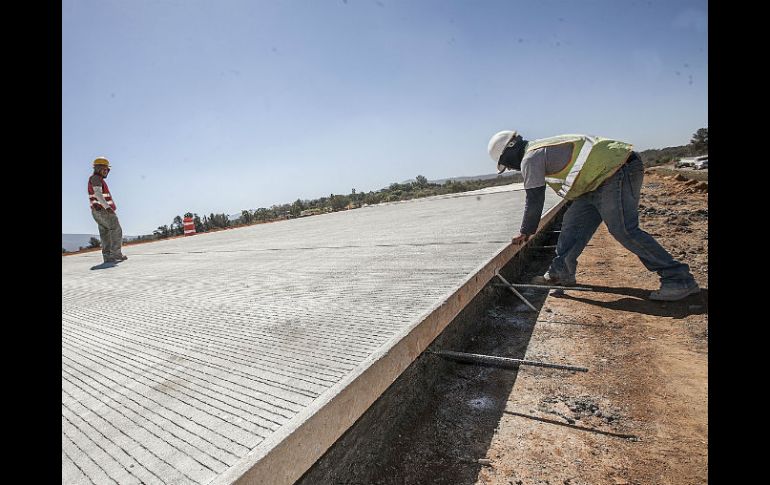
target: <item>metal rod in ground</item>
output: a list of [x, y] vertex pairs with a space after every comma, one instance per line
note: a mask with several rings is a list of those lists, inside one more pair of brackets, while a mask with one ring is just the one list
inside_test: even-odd
[[554, 286], [550, 285], [522, 284], [515, 284], [511, 285], [499, 283], [493, 283], [492, 286], [495, 287], [508, 287], [512, 286], [517, 287], [527, 287], [547, 289], [571, 290], [584, 291], [595, 291], [593, 288], [581, 287]]
[[510, 284], [499, 272], [496, 272], [496, 276], [500, 278], [503, 282], [507, 284], [509, 289], [518, 297], [533, 311], [537, 312], [538, 310], [512, 286]]
[[550, 368], [583, 372], [588, 372], [588, 368], [566, 365], [549, 363], [527, 360], [486, 355], [466, 353], [450, 351], [437, 351], [433, 353], [442, 357], [458, 361], [472, 363], [479, 363], [506, 368], [517, 367], [521, 365], [525, 365]]
[[589, 287], [569, 286], [549, 285], [529, 284], [516, 283], [510, 285], [514, 287], [532, 288], [555, 289], [573, 290], [580, 291], [595, 291], [594, 289]]

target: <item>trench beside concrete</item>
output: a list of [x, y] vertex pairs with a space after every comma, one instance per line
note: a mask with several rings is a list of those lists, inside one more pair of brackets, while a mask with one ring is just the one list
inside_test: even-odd
[[[62, 483], [228, 483], [293, 484], [380, 396], [519, 250], [509, 242], [519, 228], [525, 199], [521, 183], [478, 191], [389, 204], [125, 248], [130, 260], [113, 267], [99, 268], [100, 255], [92, 253], [62, 258]], [[542, 227], [562, 206], [559, 198], [548, 194]]]

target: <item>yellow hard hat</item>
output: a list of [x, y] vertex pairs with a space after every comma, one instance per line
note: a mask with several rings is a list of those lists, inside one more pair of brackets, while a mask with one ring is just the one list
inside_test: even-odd
[[94, 167], [101, 166], [106, 166], [106, 167], [111, 169], [110, 164], [108, 159], [104, 157], [98, 157], [93, 161], [93, 165]]

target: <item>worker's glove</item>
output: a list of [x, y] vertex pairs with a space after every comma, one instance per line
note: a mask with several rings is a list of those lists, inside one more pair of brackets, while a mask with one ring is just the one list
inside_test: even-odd
[[100, 205], [95, 205], [91, 207], [94, 208], [92, 209], [99, 211], [103, 210], [103, 207]]
[[110, 207], [106, 208], [105, 210], [110, 213], [114, 213], [114, 210]]

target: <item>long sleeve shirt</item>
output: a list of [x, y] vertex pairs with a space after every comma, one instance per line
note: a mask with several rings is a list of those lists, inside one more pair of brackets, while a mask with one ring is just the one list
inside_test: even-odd
[[567, 166], [571, 158], [573, 146], [570, 142], [565, 144], [548, 146], [526, 152], [521, 163], [521, 170], [524, 181], [524, 187], [526, 192], [525, 209], [520, 231], [521, 234], [531, 235], [536, 232], [540, 221], [544, 205], [546, 185], [546, 175], [558, 173]]

